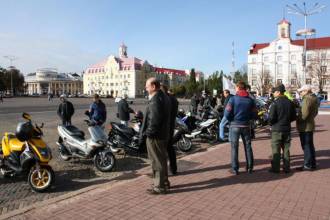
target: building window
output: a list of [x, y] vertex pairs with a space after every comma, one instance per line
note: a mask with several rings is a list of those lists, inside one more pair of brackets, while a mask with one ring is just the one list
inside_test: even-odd
[[327, 55], [326, 53], [322, 53], [321, 55], [321, 59], [324, 60], [326, 59]]
[[256, 80], [252, 80], [252, 86], [256, 86], [257, 85], [257, 81]]
[[128, 73], [127, 78], [130, 78], [130, 74], [129, 75]]
[[269, 73], [270, 71], [270, 66], [268, 65], [264, 65], [264, 71], [265, 73]]
[[312, 54], [308, 54], [307, 56], [307, 60], [312, 60]]
[[291, 74], [296, 74], [297, 73], [296, 68], [296, 64], [291, 64]]
[[322, 78], [321, 81], [321, 85], [326, 85], [327, 83], [327, 79], [326, 78]]
[[283, 65], [282, 64], [278, 64], [277, 67], [277, 73], [278, 75], [282, 75], [283, 71]]
[[280, 61], [278, 62], [282, 61], [282, 56], [277, 56], [277, 61]]
[[295, 79], [291, 79], [291, 85], [296, 85], [297, 84], [297, 80]]
[[256, 58], [252, 58], [252, 63], [256, 63]]
[[326, 73], [327, 71], [327, 66], [321, 66], [321, 73]]
[[277, 84], [282, 84], [282, 79], [277, 79]]
[[292, 61], [296, 60], [296, 55], [291, 55], [291, 59]]
[[264, 57], [264, 62], [268, 62], [269, 61], [269, 57], [267, 56]]
[[311, 81], [312, 82], [310, 78], [306, 79], [306, 84], [307, 84], [311, 85]]

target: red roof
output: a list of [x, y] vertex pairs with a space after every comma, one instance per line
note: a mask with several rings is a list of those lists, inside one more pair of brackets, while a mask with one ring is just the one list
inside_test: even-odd
[[186, 72], [183, 70], [172, 69], [164, 68], [155, 67], [154, 70], [155, 68], [155, 72], [160, 73], [166, 73], [164, 74], [172, 73], [178, 75], [186, 75]]
[[258, 51], [259, 50], [269, 46], [269, 43], [262, 43], [260, 44], [253, 44], [250, 50], [250, 54], [256, 54]]
[[[330, 47], [330, 37], [322, 37], [324, 38], [319, 38], [307, 39], [307, 50], [324, 49], [329, 49]], [[302, 46], [304, 45], [304, 40], [293, 40], [292, 43], [293, 45], [297, 45]]]
[[[330, 37], [323, 37], [321, 38], [317, 38], [307, 39], [307, 50], [324, 49], [330, 49]], [[250, 50], [250, 54], [256, 54], [258, 51], [259, 50], [269, 46], [269, 43], [262, 43], [260, 44], [253, 44]], [[304, 44], [304, 40], [293, 40], [290, 42], [294, 45], [303, 46]]]

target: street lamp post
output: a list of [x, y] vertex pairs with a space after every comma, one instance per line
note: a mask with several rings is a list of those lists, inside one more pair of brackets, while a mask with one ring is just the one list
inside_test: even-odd
[[[3, 57], [7, 59], [10, 61], [10, 65], [9, 68], [13, 68], [13, 64], [12, 66], [13, 61], [18, 59], [17, 57], [9, 55], [7, 55]], [[13, 74], [12, 70], [10, 71], [11, 75], [11, 94], [13, 97], [13, 78], [12, 74]]]
[[[303, 59], [303, 77], [302, 77], [306, 84], [306, 65], [307, 61], [306, 57], [307, 45], [307, 36], [311, 35], [311, 34], [315, 33], [315, 29], [307, 29], [307, 17], [321, 12], [326, 6], [324, 5], [320, 5], [319, 3], [315, 3], [313, 7], [309, 9], [306, 8], [306, 4], [307, 3], [303, 2], [303, 8], [300, 7], [296, 4], [291, 5], [287, 5], [288, 13], [297, 15], [304, 16], [304, 30], [298, 32], [300, 33], [296, 35], [303, 35], [304, 37]], [[313, 30], [314, 30], [314, 31], [310, 31]]]

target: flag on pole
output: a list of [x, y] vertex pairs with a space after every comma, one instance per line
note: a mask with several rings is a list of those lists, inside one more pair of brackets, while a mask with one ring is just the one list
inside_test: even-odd
[[231, 94], [236, 94], [236, 91], [234, 83], [227, 78], [225, 77], [223, 77], [223, 90], [227, 90], [226, 89], [230, 91]]

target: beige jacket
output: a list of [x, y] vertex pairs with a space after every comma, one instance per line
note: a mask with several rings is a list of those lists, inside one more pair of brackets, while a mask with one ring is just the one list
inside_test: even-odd
[[318, 101], [316, 96], [311, 93], [308, 93], [303, 97], [301, 110], [299, 114], [298, 115], [297, 124], [297, 128], [299, 132], [311, 132], [315, 130], [315, 122], [314, 118], [317, 116], [318, 112]]

